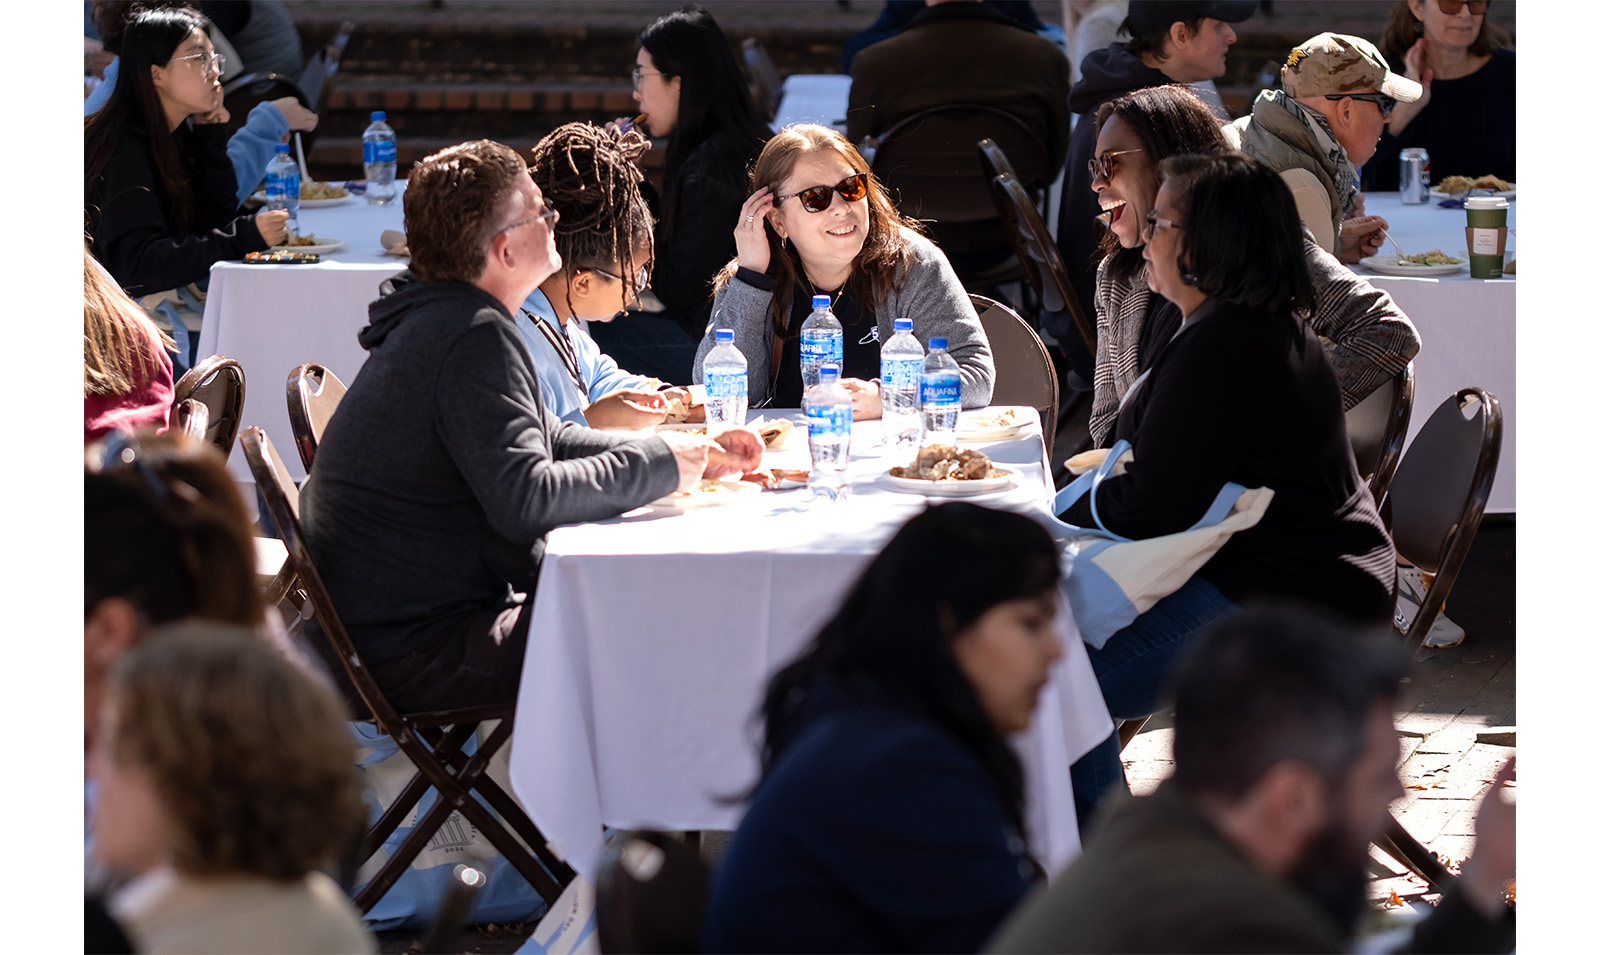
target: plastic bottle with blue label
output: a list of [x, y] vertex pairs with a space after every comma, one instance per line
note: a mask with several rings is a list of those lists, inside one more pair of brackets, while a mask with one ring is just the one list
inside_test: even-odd
[[386, 123], [386, 112], [376, 111], [371, 114], [371, 123], [363, 134], [363, 162], [366, 181], [365, 197], [369, 205], [389, 205], [394, 201], [396, 194], [395, 182], [397, 155], [395, 131]]
[[851, 396], [839, 382], [840, 364], [825, 361], [818, 370], [819, 382], [805, 393], [805, 405], [811, 465], [808, 482], [813, 497], [834, 501], [842, 500], [849, 492], [846, 474], [849, 458], [853, 412]]
[[930, 339], [928, 353], [923, 363], [920, 379], [919, 402], [923, 431], [923, 445], [943, 444], [956, 445], [956, 427], [961, 405], [961, 383], [959, 367], [947, 350], [947, 338], [939, 337]]
[[709, 430], [744, 424], [748, 410], [747, 361], [734, 343], [734, 332], [730, 329], [716, 329], [715, 334], [715, 345], [707, 354], [703, 364], [706, 392], [706, 422]]
[[832, 313], [829, 296], [817, 294], [812, 299], [813, 310], [801, 326], [800, 338], [802, 387], [807, 390], [819, 383], [819, 369], [822, 362], [836, 362], [842, 369], [843, 357], [843, 326]]
[[300, 183], [299, 168], [289, 153], [289, 144], [280, 143], [275, 146], [274, 155], [267, 168], [265, 190], [268, 208], [272, 210], [288, 210], [288, 224], [289, 236], [299, 236], [298, 213], [300, 198]]
[[921, 344], [912, 331], [912, 319], [903, 317], [894, 319], [894, 333], [880, 350], [880, 393], [882, 408], [881, 420], [885, 446], [894, 456], [908, 461], [919, 445], [922, 426], [918, 404], [918, 392], [925, 354]]

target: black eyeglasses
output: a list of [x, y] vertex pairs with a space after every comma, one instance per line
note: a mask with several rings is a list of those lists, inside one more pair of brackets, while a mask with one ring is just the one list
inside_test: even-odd
[[1091, 181], [1103, 179], [1109, 182], [1114, 175], [1116, 164], [1116, 157], [1125, 154], [1143, 152], [1142, 147], [1122, 150], [1108, 151], [1090, 159], [1087, 164], [1088, 169], [1091, 175]]
[[1449, 0], [1436, 0], [1438, 7], [1443, 14], [1452, 15], [1459, 13], [1463, 5], [1467, 7], [1470, 14], [1475, 16], [1484, 14], [1489, 6], [1488, 0]]
[[1347, 99], [1353, 99], [1362, 100], [1374, 103], [1380, 108], [1381, 114], [1384, 118], [1389, 118], [1397, 102], [1395, 98], [1386, 94], [1376, 93], [1348, 93], [1346, 94], [1325, 94], [1325, 98], [1330, 100]]
[[860, 201], [866, 196], [868, 176], [864, 172], [846, 178], [834, 186], [815, 186], [800, 191], [794, 194], [776, 197], [775, 202], [781, 202], [789, 198], [799, 198], [804, 209], [812, 213], [820, 213], [825, 211], [831, 206], [833, 193], [837, 192], [841, 198], [848, 202]]

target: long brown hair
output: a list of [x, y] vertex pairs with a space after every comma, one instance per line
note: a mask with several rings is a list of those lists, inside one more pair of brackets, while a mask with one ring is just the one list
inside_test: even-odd
[[159, 373], [159, 360], [137, 344], [141, 338], [158, 340], [163, 348], [172, 350], [176, 347], [169, 335], [146, 316], [143, 310], [119, 288], [111, 277], [90, 254], [86, 237], [84, 252], [84, 396], [110, 396], [127, 394]]
[[[750, 194], [766, 186], [776, 193], [791, 174], [802, 155], [832, 149], [856, 172], [866, 174], [869, 221], [865, 242], [853, 263], [848, 286], [864, 309], [875, 310], [891, 291], [904, 284], [904, 266], [910, 254], [904, 231], [920, 232], [920, 223], [901, 214], [893, 204], [859, 152], [842, 134], [830, 127], [813, 124], [795, 124], [779, 130], [765, 145], [752, 170]], [[772, 302], [772, 318], [775, 335], [787, 341], [799, 333], [787, 331], [787, 314], [799, 282], [800, 264], [797, 252], [789, 251], [768, 220], [764, 225], [770, 253], [769, 273], [776, 281]], [[737, 258], [726, 265], [714, 278], [714, 291], [721, 291], [738, 271]]]
[[[1423, 24], [1411, 11], [1408, 0], [1397, 0], [1391, 11], [1380, 46], [1392, 69], [1404, 70], [1404, 55], [1423, 33]], [[1510, 45], [1509, 34], [1491, 21], [1486, 7], [1478, 34], [1468, 49], [1469, 53], [1476, 56], [1490, 55], [1496, 50]]]

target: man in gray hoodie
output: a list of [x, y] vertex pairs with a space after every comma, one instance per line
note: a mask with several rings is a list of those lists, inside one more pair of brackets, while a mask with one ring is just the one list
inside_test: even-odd
[[508, 701], [516, 694], [545, 534], [557, 526], [611, 517], [706, 478], [735, 474], [758, 466], [763, 445], [754, 432], [735, 428], [711, 440], [676, 432], [644, 437], [607, 434], [562, 421], [542, 407], [533, 363], [511, 318], [528, 293], [562, 264], [553, 242], [554, 209], [544, 202], [521, 157], [504, 145], [482, 140], [447, 148], [414, 168], [403, 199], [411, 267], [383, 284], [358, 339], [371, 354], [329, 423], [301, 496], [301, 517], [310, 548], [342, 620], [376, 680], [403, 711]]

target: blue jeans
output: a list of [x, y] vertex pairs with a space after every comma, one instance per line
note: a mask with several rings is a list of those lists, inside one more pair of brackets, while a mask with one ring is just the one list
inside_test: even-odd
[[[1210, 583], [1197, 575], [1108, 639], [1103, 648], [1085, 647], [1112, 719], [1118, 721], [1150, 716], [1164, 705], [1165, 685], [1174, 660], [1194, 636], [1213, 622], [1239, 609]], [[1072, 764], [1071, 772], [1080, 832], [1084, 832], [1096, 807], [1114, 786], [1126, 788], [1117, 732], [1113, 732], [1104, 742]]]

